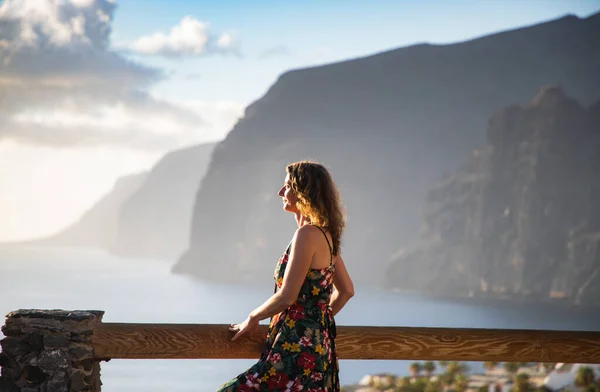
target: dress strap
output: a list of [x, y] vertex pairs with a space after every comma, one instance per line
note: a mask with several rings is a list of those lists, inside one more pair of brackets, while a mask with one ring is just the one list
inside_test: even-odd
[[324, 235], [328, 245], [330, 252], [330, 266], [332, 265], [333, 261], [333, 250], [329, 240], [325, 232], [320, 226], [314, 225], [313, 226], [318, 228], [323, 234]]

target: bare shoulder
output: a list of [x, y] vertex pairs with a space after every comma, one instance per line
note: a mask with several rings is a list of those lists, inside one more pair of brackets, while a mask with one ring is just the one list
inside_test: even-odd
[[307, 225], [297, 228], [294, 238], [295, 238], [295, 242], [304, 244], [305, 245], [310, 245], [315, 244], [318, 239], [323, 235], [320, 230], [320, 229], [312, 225]]
[[306, 225], [299, 227], [296, 231], [296, 237], [301, 237], [308, 238], [317, 237], [315, 236], [320, 235], [322, 236], [320, 229], [310, 224], [306, 224]]

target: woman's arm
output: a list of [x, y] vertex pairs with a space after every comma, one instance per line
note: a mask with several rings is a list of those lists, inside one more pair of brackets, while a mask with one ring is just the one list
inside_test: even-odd
[[251, 313], [252, 316], [261, 320], [272, 316], [284, 310], [295, 302], [311, 265], [313, 256], [315, 252], [315, 233], [317, 229], [307, 225], [302, 227], [297, 230], [293, 239], [288, 262], [284, 276], [281, 289], [266, 302]]
[[335, 289], [330, 300], [330, 306], [334, 315], [338, 313], [344, 306], [354, 295], [354, 286], [341, 255], [338, 255], [335, 265], [334, 281], [333, 281]]
[[[247, 332], [254, 330], [258, 325], [259, 321], [270, 317], [281, 312], [294, 303], [298, 296], [301, 287], [309, 270], [315, 250], [316, 237], [315, 233], [317, 229], [307, 225], [300, 228], [296, 231], [292, 244], [290, 255], [284, 276], [281, 290], [274, 294], [260, 306], [250, 313], [247, 319], [240, 324], [235, 324], [230, 327], [230, 331], [238, 331], [232, 340], [236, 340], [240, 336]], [[319, 231], [318, 235], [322, 235]]]
[[259, 322], [263, 319], [270, 317], [284, 310], [289, 306], [282, 296], [280, 291], [274, 294], [260, 306], [250, 313], [246, 320], [239, 324], [232, 324], [229, 328], [229, 330], [236, 333], [232, 340], [233, 342], [241, 336], [249, 332], [253, 332], [258, 328]]

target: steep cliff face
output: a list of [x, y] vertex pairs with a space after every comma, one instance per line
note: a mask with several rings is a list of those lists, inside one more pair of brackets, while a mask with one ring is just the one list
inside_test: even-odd
[[171, 152], [166, 155], [148, 172], [124, 177], [118, 180], [113, 189], [87, 212], [75, 223], [59, 234], [33, 242], [37, 244], [95, 247], [126, 256], [170, 260], [175, 260], [186, 248], [189, 242], [189, 236], [195, 196], [208, 167], [211, 155], [216, 143], [207, 143]]
[[[487, 293], [494, 296], [529, 297], [535, 299], [562, 297], [578, 303], [600, 303], [597, 281], [600, 268], [600, 170], [600, 123], [597, 112], [599, 104], [587, 110], [575, 101], [566, 97], [560, 87], [544, 88], [526, 107], [513, 106], [499, 112], [490, 121], [487, 146], [475, 151], [470, 163], [430, 191], [425, 210], [423, 229], [419, 242], [410, 249], [398, 253], [388, 275], [388, 284], [393, 287], [423, 291], [463, 295]], [[406, 279], [405, 271], [419, 271], [418, 279]]]
[[597, 71], [600, 66], [600, 14], [584, 19], [571, 16], [539, 25], [501, 33], [454, 45], [417, 45], [359, 59], [284, 74], [266, 94], [247, 109], [245, 115], [216, 150], [196, 201], [190, 246], [174, 270], [209, 279], [268, 279], [275, 260], [293, 234], [295, 222], [281, 211], [276, 192], [283, 180], [285, 163], [304, 158], [317, 159], [329, 166], [341, 189], [349, 218], [342, 252], [358, 282], [381, 283], [392, 253], [412, 239], [419, 224], [421, 207], [427, 190], [444, 172], [459, 166], [468, 152], [483, 142], [485, 125], [490, 113], [509, 102], [524, 103], [544, 84], [558, 83], [583, 103], [590, 104], [600, 87]]
[[76, 222], [57, 234], [47, 238], [31, 242], [37, 244], [57, 245], [64, 246], [97, 247], [103, 249], [107, 249], [114, 243], [118, 230], [119, 210], [121, 206], [130, 196], [136, 192], [146, 179], [147, 173], [142, 173], [123, 177], [117, 180], [112, 190], [103, 197]]
[[592, 152], [591, 169], [592, 177], [584, 190], [588, 193], [583, 208], [584, 208], [586, 219], [582, 220], [578, 226], [570, 232], [567, 245], [568, 253], [568, 262], [562, 275], [563, 279], [556, 278], [557, 289], [563, 289], [567, 297], [572, 299], [577, 303], [600, 303], [600, 146], [600, 99], [590, 110], [591, 121], [596, 131], [593, 141], [587, 146]]
[[109, 249], [116, 254], [137, 257], [170, 260], [175, 260], [188, 246], [192, 212], [196, 194], [207, 169], [215, 143], [208, 143], [174, 151], [166, 155], [152, 168], [143, 184], [121, 206], [119, 217], [118, 231], [114, 242]]

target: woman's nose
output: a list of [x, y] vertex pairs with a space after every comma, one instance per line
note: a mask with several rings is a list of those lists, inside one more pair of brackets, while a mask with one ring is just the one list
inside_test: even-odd
[[283, 187], [279, 190], [278, 195], [278, 196], [283, 197], [284, 193], [284, 187]]

